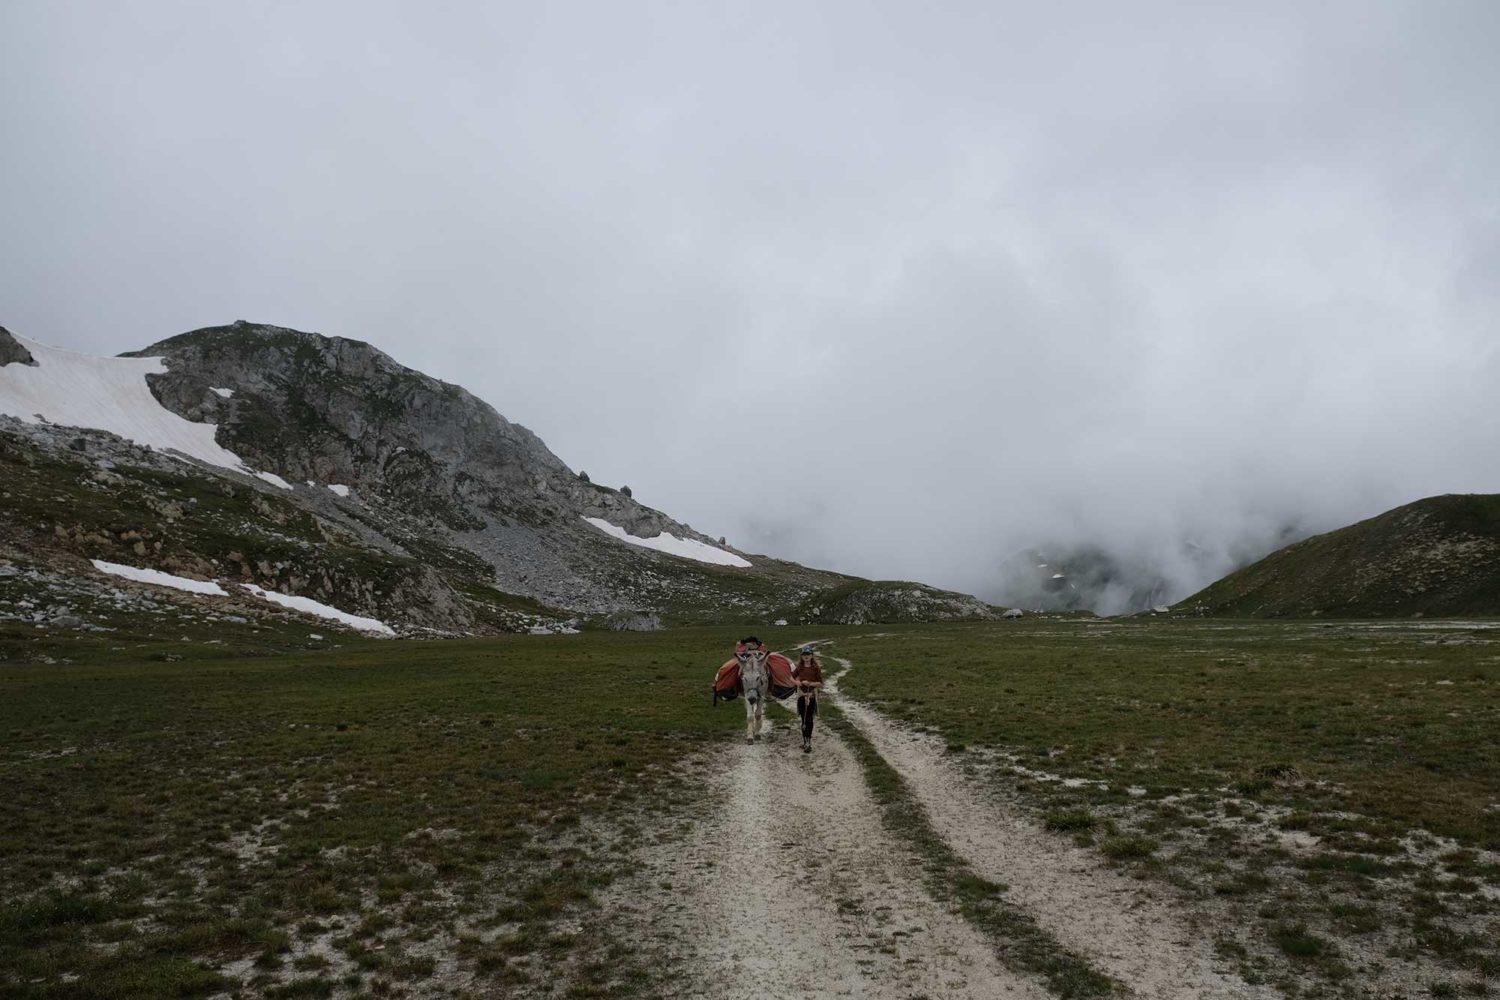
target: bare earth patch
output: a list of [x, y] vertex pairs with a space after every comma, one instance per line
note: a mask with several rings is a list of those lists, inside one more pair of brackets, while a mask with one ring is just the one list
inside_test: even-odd
[[[982, 876], [1009, 887], [1007, 897], [1032, 915], [1040, 926], [1143, 998], [1272, 997], [1277, 993], [1249, 985], [1232, 973], [1217, 967], [1210, 940], [1184, 924], [1168, 903], [1150, 892], [1148, 888], [1104, 867], [1082, 850], [1069, 846], [975, 788], [964, 774], [941, 758], [942, 744], [892, 725], [873, 709], [841, 696], [840, 709], [910, 786], [939, 834]], [[839, 660], [846, 672], [853, 665], [847, 660]], [[837, 693], [837, 677], [829, 686]]]
[[990, 943], [945, 904], [934, 901], [922, 886], [922, 860], [883, 827], [857, 761], [835, 734], [819, 731], [812, 755], [801, 754], [797, 728], [776, 718], [759, 746], [732, 745], [693, 759], [687, 766], [704, 789], [699, 818], [690, 829], [643, 840], [638, 877], [613, 889], [606, 907], [639, 924], [646, 944], [675, 966], [667, 996], [737, 998], [859, 997], [1040, 998], [1048, 995], [1040, 985], [1001, 966]]

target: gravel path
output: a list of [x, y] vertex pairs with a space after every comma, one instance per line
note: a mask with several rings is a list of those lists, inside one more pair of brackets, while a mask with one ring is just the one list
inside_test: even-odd
[[682, 963], [676, 996], [781, 1000], [807, 997], [1043, 999], [1049, 995], [1033, 981], [1018, 977], [1000, 965], [988, 940], [924, 891], [919, 861], [884, 829], [856, 759], [834, 734], [819, 731], [813, 754], [803, 755], [796, 726], [777, 713], [760, 745], [735, 744], [693, 766], [708, 787], [706, 815], [686, 838], [669, 837], [641, 851], [645, 889], [632, 907], [659, 949]]
[[[609, 904], [629, 920], [654, 952], [675, 964], [669, 996], [736, 1000], [822, 997], [1040, 999], [1050, 996], [1040, 981], [1001, 966], [993, 943], [923, 887], [923, 858], [884, 827], [857, 759], [839, 737], [820, 726], [812, 754], [802, 754], [795, 719], [773, 709], [762, 742], [747, 746], [737, 741], [687, 764], [690, 779], [704, 792], [692, 829], [647, 835], [635, 853], [639, 875], [617, 886]], [[1054, 938], [1145, 1000], [1271, 1000], [1277, 992], [1247, 984], [1215, 960], [1206, 934], [1191, 931], [1170, 904], [1014, 811], [945, 759], [941, 743], [896, 726], [873, 709], [839, 693], [837, 681], [853, 664], [839, 659], [842, 668], [825, 693], [908, 784], [935, 830], [978, 875], [1009, 887], [1005, 898], [1026, 910]]]
[[[977, 787], [976, 782], [946, 760], [941, 742], [896, 726], [873, 709], [845, 695], [837, 700], [841, 710], [908, 784], [939, 834], [979, 875], [1008, 886], [1007, 899], [1025, 909], [1053, 937], [1123, 983], [1142, 1000], [1199, 1000], [1203, 998], [1275, 998], [1279, 992], [1249, 985], [1215, 958], [1208, 935], [1190, 930], [1172, 907], [1140, 883], [1103, 866], [1093, 855], [1048, 832]], [[849, 660], [837, 659], [843, 668], [829, 685], [837, 696], [837, 680], [854, 666]]]

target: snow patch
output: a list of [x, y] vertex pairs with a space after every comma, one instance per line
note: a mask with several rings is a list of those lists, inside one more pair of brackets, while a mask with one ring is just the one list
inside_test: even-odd
[[[163, 407], [151, 393], [145, 376], [167, 372], [161, 358], [110, 358], [89, 356], [50, 347], [16, 336], [36, 362], [36, 367], [16, 364], [0, 367], [0, 413], [28, 421], [104, 430], [158, 451], [179, 453], [208, 464], [240, 472], [251, 472], [240, 458], [215, 443], [216, 424], [191, 422]], [[290, 490], [280, 478], [261, 472], [260, 477]]]
[[679, 538], [671, 534], [663, 532], [651, 538], [642, 538], [630, 534], [624, 529], [601, 518], [585, 517], [585, 521], [614, 537], [629, 544], [651, 549], [671, 555], [707, 563], [743, 568], [751, 567], [751, 563], [737, 555], [693, 539]]
[[281, 477], [273, 473], [261, 471], [252, 473], [254, 476], [285, 490], [292, 490], [293, 488], [288, 482]]
[[215, 393], [221, 397], [226, 399], [231, 398], [234, 394], [234, 390], [228, 388], [216, 387], [210, 387], [211, 391]]
[[269, 591], [252, 584], [241, 584], [244, 588], [257, 596], [287, 608], [340, 623], [362, 631], [393, 636], [395, 631], [384, 623], [375, 619], [350, 614], [306, 597], [282, 594], [278, 592]]
[[217, 583], [186, 578], [151, 569], [134, 567], [95, 559], [91, 561], [95, 568], [107, 574], [124, 578], [139, 582], [207, 595], [229, 596]]
[[341, 498], [347, 498], [350, 493], [350, 486], [339, 484], [329, 484], [328, 489]]

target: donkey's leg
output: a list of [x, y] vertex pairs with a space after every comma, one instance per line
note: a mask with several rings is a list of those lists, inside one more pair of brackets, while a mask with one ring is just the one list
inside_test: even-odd
[[757, 699], [755, 711], [754, 726], [754, 739], [759, 740], [763, 723], [764, 713], [764, 699]]
[[747, 693], [745, 705], [746, 717], [746, 743], [751, 745], [755, 740], [755, 732], [754, 723], [756, 711], [756, 702], [752, 695]]

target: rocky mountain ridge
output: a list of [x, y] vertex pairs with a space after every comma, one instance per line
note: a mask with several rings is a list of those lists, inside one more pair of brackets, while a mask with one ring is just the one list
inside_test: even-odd
[[[0, 509], [13, 529], [0, 545], [0, 564], [43, 573], [97, 559], [305, 597], [353, 614], [373, 616], [408, 633], [455, 634], [534, 628], [546, 623], [819, 620], [821, 594], [861, 589], [869, 582], [740, 551], [571, 470], [534, 434], [464, 390], [403, 366], [367, 343], [241, 322], [184, 333], [115, 359], [90, 359], [0, 334], [0, 465], [5, 483]], [[907, 598], [867, 604], [899, 619], [991, 616], [995, 610], [973, 598], [905, 584]], [[91, 409], [76, 397], [93, 394], [103, 401]]]

